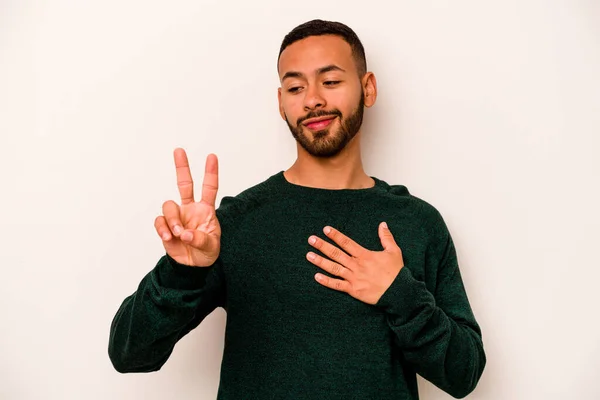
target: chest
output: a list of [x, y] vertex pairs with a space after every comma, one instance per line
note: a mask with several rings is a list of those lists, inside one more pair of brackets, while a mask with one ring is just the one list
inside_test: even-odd
[[368, 250], [381, 252], [382, 248], [377, 229], [380, 222], [385, 220], [392, 230], [397, 243], [402, 247], [405, 265], [415, 265], [413, 273], [418, 277], [423, 275], [423, 268], [416, 267], [423, 264], [423, 245], [411, 240], [411, 231], [399, 229], [401, 222], [390, 215], [371, 213], [370, 218], [357, 217], [357, 211], [349, 209], [345, 212], [330, 209], [336, 205], [331, 205], [320, 210], [311, 210], [310, 217], [300, 209], [278, 211], [286, 214], [285, 219], [274, 210], [275, 215], [253, 216], [244, 222], [244, 227], [236, 237], [236, 245], [228, 249], [226, 275], [228, 313], [250, 313], [257, 316], [266, 315], [272, 318], [313, 320], [318, 317], [322, 323], [338, 323], [340, 316], [364, 322], [374, 318], [378, 324], [383, 316], [372, 306], [361, 302], [344, 293], [324, 287], [314, 279], [315, 273], [324, 271], [306, 259], [306, 253], [316, 250], [307, 242], [310, 236], [315, 235], [337, 246], [325, 236], [322, 230], [326, 225], [336, 228]]

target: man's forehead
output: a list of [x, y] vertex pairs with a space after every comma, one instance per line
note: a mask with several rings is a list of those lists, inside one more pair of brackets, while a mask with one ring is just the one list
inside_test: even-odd
[[284, 50], [281, 55], [279, 61], [279, 73], [281, 77], [290, 71], [296, 71], [304, 73], [312, 73], [325, 66], [330, 65], [335, 65], [339, 66], [347, 71], [353, 64], [351, 47], [345, 40], [338, 36], [330, 35], [323, 35], [319, 36], [311, 36], [293, 43]]

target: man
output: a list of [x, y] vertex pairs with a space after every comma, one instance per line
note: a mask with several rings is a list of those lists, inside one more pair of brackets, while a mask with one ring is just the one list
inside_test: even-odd
[[215, 211], [218, 177], [217, 156], [208, 155], [200, 203], [194, 201], [193, 184], [185, 151], [177, 148], [174, 153], [181, 206], [169, 200], [154, 223], [166, 252], [152, 271], [142, 280], [136, 292], [124, 300], [111, 325], [109, 353], [114, 366], [120, 372], [158, 371], [173, 351], [175, 344], [218, 306], [227, 311], [226, 332], [218, 399], [418, 399], [416, 372], [456, 398], [465, 396], [475, 388], [486, 363], [479, 327], [473, 315], [461, 279], [454, 245], [443, 219], [434, 207], [410, 194], [405, 186], [390, 184], [364, 173], [360, 153], [361, 127], [364, 107], [373, 107], [377, 94], [376, 76], [367, 70], [363, 47], [355, 33], [344, 24], [315, 20], [298, 26], [284, 38], [277, 66], [281, 83], [278, 93], [279, 111], [298, 143], [298, 158], [292, 166], [234, 197], [224, 197]]

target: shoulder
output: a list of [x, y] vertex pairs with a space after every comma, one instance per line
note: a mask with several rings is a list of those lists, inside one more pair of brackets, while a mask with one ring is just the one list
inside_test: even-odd
[[393, 185], [379, 179], [379, 183], [385, 190], [385, 195], [388, 200], [392, 202], [393, 206], [403, 210], [413, 218], [418, 221], [424, 231], [430, 234], [443, 234], [447, 229], [444, 219], [438, 209], [430, 202], [411, 193], [405, 185], [397, 184]]
[[266, 205], [273, 200], [271, 185], [272, 177], [269, 178], [244, 190], [236, 195], [224, 196], [221, 200], [220, 204], [216, 211], [218, 219], [221, 223], [239, 224], [243, 218], [258, 208]]

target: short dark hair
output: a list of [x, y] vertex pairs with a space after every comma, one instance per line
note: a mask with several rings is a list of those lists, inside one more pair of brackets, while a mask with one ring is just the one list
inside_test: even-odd
[[311, 36], [331, 35], [335, 35], [340, 37], [349, 44], [352, 50], [352, 54], [356, 64], [359, 76], [362, 77], [367, 71], [366, 58], [364, 48], [360, 40], [356, 34], [351, 28], [344, 24], [339, 22], [327, 21], [317, 19], [303, 23], [295, 28], [286, 35], [281, 45], [278, 58], [278, 62], [283, 51], [290, 45], [298, 41]]

